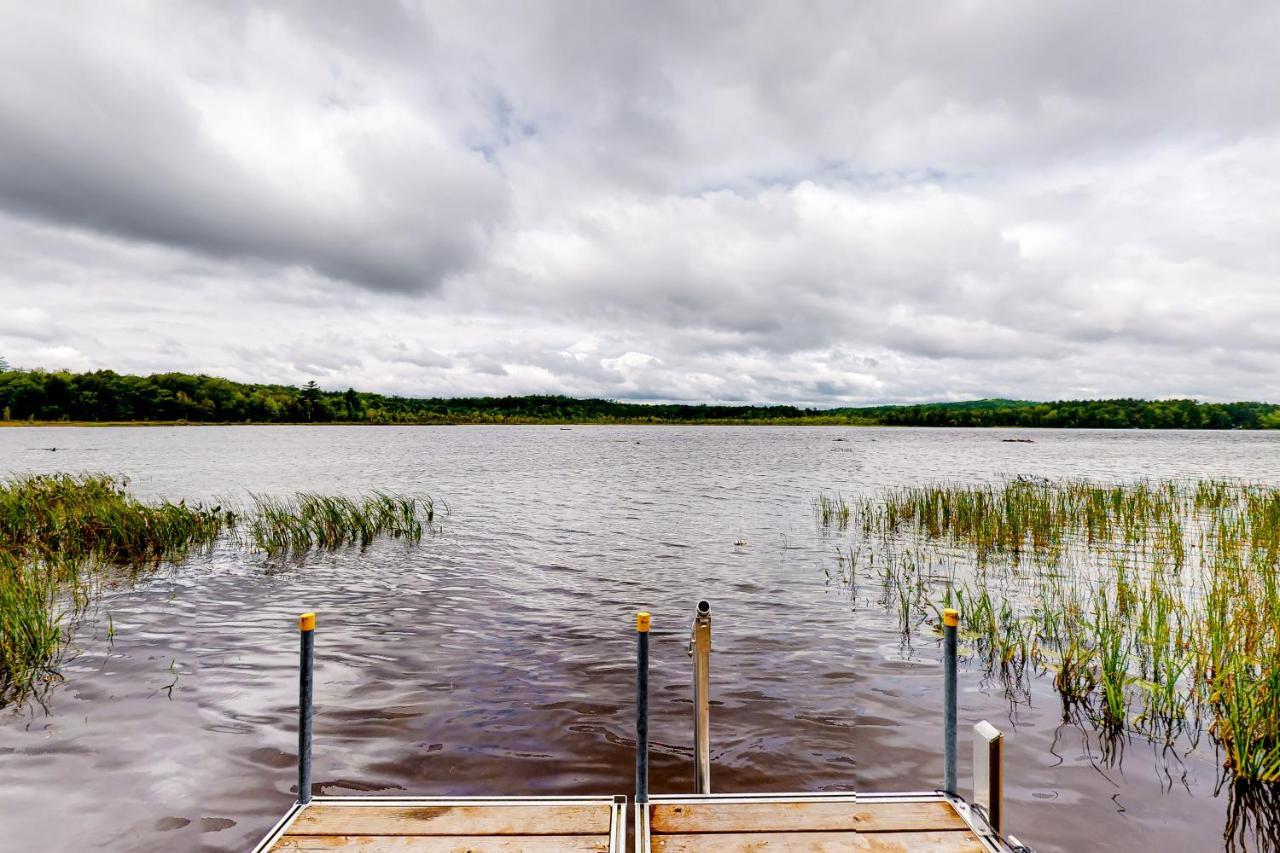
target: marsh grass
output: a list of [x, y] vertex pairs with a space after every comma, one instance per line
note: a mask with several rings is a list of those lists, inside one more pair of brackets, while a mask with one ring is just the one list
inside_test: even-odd
[[210, 508], [169, 503], [146, 504], [129, 495], [125, 480], [103, 476], [77, 476], [57, 474], [14, 477], [0, 485], [0, 547], [16, 555], [55, 555], [72, 560], [93, 559], [122, 564], [146, 564], [182, 558], [194, 548], [211, 545], [227, 527], [235, 527], [236, 515], [217, 506]]
[[831, 496], [821, 493], [814, 501], [814, 510], [820, 524], [825, 529], [833, 527], [838, 530], [844, 530], [848, 525], [852, 512], [851, 506], [839, 495]]
[[254, 495], [254, 507], [248, 527], [250, 540], [270, 557], [303, 553], [314, 548], [332, 550], [350, 545], [365, 547], [383, 535], [415, 542], [421, 539], [425, 525], [430, 526], [435, 518], [435, 503], [429, 498], [407, 497], [378, 492], [358, 500], [308, 493], [285, 499]]
[[1104, 733], [1142, 736], [1159, 744], [1209, 733], [1227, 771], [1242, 782], [1280, 783], [1280, 490], [1236, 481], [1143, 481], [1125, 484], [1017, 479], [992, 485], [941, 485], [890, 490], [849, 504], [846, 518], [821, 497], [815, 503], [822, 528], [849, 527], [858, 542], [838, 552], [837, 571], [850, 584], [858, 574], [878, 580], [884, 607], [896, 615], [904, 635], [935, 630], [941, 607], [956, 607], [962, 613], [962, 638], [970, 655], [1014, 697], [1027, 696], [1031, 676], [1050, 675], [1068, 720], [1085, 720]]
[[62, 582], [51, 566], [43, 561], [23, 563], [11, 554], [0, 550], [0, 705], [8, 697], [50, 677], [61, 646], [62, 631], [58, 608], [58, 597]]
[[301, 557], [313, 549], [331, 550], [351, 546], [364, 548], [382, 535], [417, 542], [437, 517], [433, 500], [378, 492], [356, 499], [307, 493], [290, 498], [255, 497], [248, 513], [218, 505], [140, 501], [130, 494], [125, 479], [99, 475], [23, 475], [0, 482], [0, 708], [58, 679], [57, 668], [73, 624], [107, 583], [129, 582], [219, 543], [254, 547], [269, 559]]

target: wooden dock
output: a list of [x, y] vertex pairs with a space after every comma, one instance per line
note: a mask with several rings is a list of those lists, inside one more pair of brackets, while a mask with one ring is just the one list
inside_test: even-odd
[[316, 797], [306, 804], [295, 805], [253, 852], [285, 851], [358, 851], [362, 853], [545, 853], [623, 853], [626, 837], [626, 797], [468, 798], [366, 796], [362, 797]]
[[654, 796], [636, 811], [638, 853], [748, 853], [833, 853], [837, 851], [877, 851], [885, 853], [1006, 853], [1015, 849], [998, 837], [980, 816], [960, 800], [936, 792], [872, 795], [851, 793], [803, 794]]
[[[985, 720], [974, 727], [973, 806], [956, 795], [956, 644], [958, 613], [944, 610], [944, 784], [942, 790], [914, 793], [816, 793], [710, 794], [709, 705], [710, 604], [699, 601], [689, 648], [695, 664], [695, 795], [650, 795], [648, 721], [649, 613], [637, 613], [636, 773], [635, 840], [636, 853], [834, 853], [838, 851], [878, 851], [882, 853], [1031, 853], [1014, 838], [1003, 838], [1003, 735]], [[625, 853], [627, 796], [531, 797], [314, 797], [311, 768], [314, 613], [299, 617], [300, 644], [297, 802], [253, 851], [357, 851], [367, 853]]]

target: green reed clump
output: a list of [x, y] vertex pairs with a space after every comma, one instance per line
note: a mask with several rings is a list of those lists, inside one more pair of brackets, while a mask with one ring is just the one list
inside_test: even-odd
[[376, 538], [383, 535], [415, 542], [421, 539], [425, 524], [430, 525], [435, 516], [435, 506], [430, 498], [407, 497], [376, 492], [359, 500], [304, 492], [292, 498], [254, 497], [254, 509], [250, 516], [249, 535], [254, 544], [269, 555], [297, 554], [314, 548], [332, 550], [349, 545], [367, 546]]
[[253, 510], [245, 514], [216, 505], [140, 501], [129, 493], [125, 479], [101, 475], [18, 475], [0, 483], [0, 708], [57, 678], [55, 666], [69, 635], [67, 621], [83, 612], [105, 578], [118, 576], [120, 571], [138, 573], [181, 560], [220, 541], [242, 543], [241, 527], [248, 529], [250, 541], [270, 557], [287, 554], [297, 556], [313, 548], [332, 550], [348, 545], [366, 546], [381, 535], [418, 541], [436, 517], [432, 500], [378, 492], [356, 499], [305, 493], [286, 499], [255, 497]]
[[58, 555], [65, 558], [98, 559], [121, 564], [142, 564], [181, 558], [194, 548], [210, 545], [227, 527], [235, 525], [235, 515], [217, 506], [210, 508], [165, 502], [153, 505], [141, 502], [128, 493], [126, 480], [107, 476], [54, 474], [13, 477], [0, 485], [0, 547], [20, 555]]
[[23, 694], [53, 673], [51, 665], [60, 651], [62, 631], [57, 603], [62, 581], [56, 566], [46, 562], [25, 563], [5, 551], [0, 551], [0, 707], [13, 696]]
[[[1107, 732], [1136, 732], [1161, 743], [1207, 731], [1222, 752], [1225, 766], [1239, 780], [1280, 782], [1280, 488], [1226, 481], [1142, 481], [1124, 484], [1018, 479], [987, 485], [939, 485], [896, 489], [853, 503], [848, 524], [864, 541], [841, 551], [840, 573], [854, 579], [853, 554], [864, 555], [884, 587], [883, 603], [907, 634], [926, 623], [925, 616], [945, 605], [961, 610], [964, 642], [988, 673], [999, 677], [1011, 695], [1024, 694], [1029, 675], [1050, 672], [1068, 718], [1084, 718]], [[935, 576], [919, 567], [942, 560], [967, 563], [968, 572]]]
[[838, 530], [844, 530], [848, 526], [853, 510], [843, 497], [837, 494], [833, 497], [821, 493], [814, 501], [814, 510], [819, 522], [824, 529], [834, 527]]

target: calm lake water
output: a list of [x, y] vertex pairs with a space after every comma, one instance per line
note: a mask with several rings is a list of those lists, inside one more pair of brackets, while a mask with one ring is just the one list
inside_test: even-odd
[[[715, 791], [932, 789], [941, 783], [941, 672], [934, 642], [903, 649], [893, 616], [860, 603], [826, 579], [840, 537], [819, 532], [810, 502], [821, 491], [860, 494], [887, 486], [1025, 475], [1106, 479], [1232, 477], [1280, 484], [1280, 435], [1248, 433], [684, 427], [206, 427], [0, 430], [0, 471], [94, 471], [127, 475], [140, 496], [245, 502], [248, 493], [398, 491], [427, 493], [451, 506], [441, 533], [412, 548], [395, 541], [279, 567], [229, 549], [174, 567], [142, 583], [110, 589], [74, 636], [75, 655], [42, 706], [0, 712], [0, 850], [243, 850], [255, 843], [294, 799], [297, 612], [318, 610], [314, 778], [327, 793], [512, 794], [632, 793], [634, 610], [652, 610], [653, 791], [692, 790], [691, 666], [686, 646], [694, 602], [703, 596], [713, 603], [712, 780]], [[985, 717], [1006, 731], [1008, 828], [1039, 850], [1222, 850], [1228, 807], [1211, 749], [1169, 754], [1135, 739], [1110, 756], [1087, 733], [1065, 724], [1047, 678], [1036, 682], [1032, 706], [1012, 712], [1000, 689], [969, 669], [961, 672], [961, 732]], [[967, 738], [960, 749], [962, 790], [969, 770]]]

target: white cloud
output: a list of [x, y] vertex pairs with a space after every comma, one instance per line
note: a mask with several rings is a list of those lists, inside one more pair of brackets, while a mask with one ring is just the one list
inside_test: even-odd
[[1280, 243], [1274, 236], [1280, 201], [1280, 8], [1267, 4], [1189, 9], [1172, 16], [1162, 4], [976, 3], [917, 10], [906, 6], [641, 4], [150, 4], [8, 5], [0, 57], [0, 354], [18, 365], [202, 370], [240, 379], [346, 385], [409, 394], [561, 393], [637, 398], [845, 403], [997, 396], [1172, 395], [1280, 399]]

